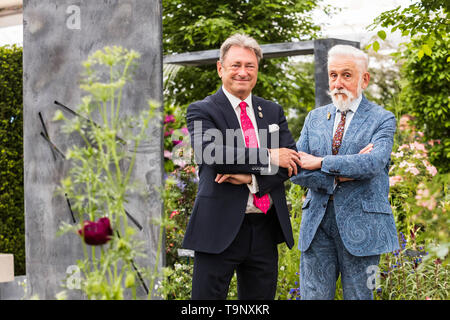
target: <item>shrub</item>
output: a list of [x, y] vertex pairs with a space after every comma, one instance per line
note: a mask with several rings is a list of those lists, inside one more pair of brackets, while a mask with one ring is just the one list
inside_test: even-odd
[[0, 252], [14, 254], [15, 266], [15, 275], [25, 275], [25, 246], [24, 213], [23, 168], [23, 128], [22, 75], [22, 48], [15, 46], [0, 47]]

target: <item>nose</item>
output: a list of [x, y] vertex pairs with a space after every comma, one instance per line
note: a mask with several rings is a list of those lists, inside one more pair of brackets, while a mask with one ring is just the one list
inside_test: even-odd
[[243, 78], [247, 76], [247, 71], [245, 67], [246, 66], [241, 66], [238, 70], [238, 75]]
[[334, 85], [336, 89], [340, 89], [339, 90], [344, 88], [343, 83], [341, 76], [337, 76], [336, 81], [335, 79]]

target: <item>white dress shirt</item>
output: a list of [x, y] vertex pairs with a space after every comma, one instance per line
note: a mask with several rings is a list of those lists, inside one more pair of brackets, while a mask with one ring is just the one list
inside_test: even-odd
[[[351, 108], [347, 111], [345, 124], [344, 129], [344, 133], [342, 138], [343, 140], [346, 133], [352, 119], [358, 108], [360, 103], [362, 100], [362, 96], [361, 94], [358, 98], [351, 102], [350, 107]], [[337, 112], [336, 113], [335, 122], [334, 120], [333, 138], [336, 131], [338, 125], [341, 119], [341, 111], [336, 107]]]
[[[240, 125], [242, 126], [240, 118], [241, 113], [241, 109], [239, 105], [241, 101], [247, 102], [247, 109], [246, 107], [247, 114], [250, 119], [255, 130], [258, 146], [260, 145], [258, 130], [256, 119], [253, 108], [252, 101], [252, 94], [250, 94], [244, 101], [235, 96], [230, 93], [222, 86], [222, 89], [226, 97], [227, 97], [235, 112]], [[246, 209], [246, 213], [262, 213], [262, 211], [253, 204], [253, 194], [257, 193], [259, 190], [258, 184], [255, 175], [251, 173], [252, 179], [252, 183], [247, 185], [249, 189], [249, 195]], [[273, 202], [271, 197], [269, 193], [270, 205], [272, 206]], [[244, 141], [245, 141], [243, 130], [241, 130]]]

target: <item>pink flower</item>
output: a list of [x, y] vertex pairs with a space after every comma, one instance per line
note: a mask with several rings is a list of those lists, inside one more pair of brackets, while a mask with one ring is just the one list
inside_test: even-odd
[[435, 176], [437, 174], [437, 170], [435, 166], [431, 165], [432, 166], [426, 166], [426, 170], [433, 176]]
[[424, 144], [420, 143], [416, 141], [413, 143], [413, 147], [411, 147], [411, 149], [415, 149], [414, 148], [420, 151], [422, 151], [426, 153], [427, 153], [427, 151]]
[[78, 232], [81, 237], [84, 238], [85, 243], [91, 245], [102, 245], [106, 243], [110, 240], [113, 233], [110, 223], [109, 219], [106, 217], [102, 217], [97, 222], [89, 221], [85, 221], [83, 226]]
[[389, 180], [389, 184], [390, 186], [394, 186], [397, 183], [403, 181], [403, 178], [401, 176], [397, 175], [396, 176], [390, 177]]
[[174, 129], [170, 129], [169, 131], [164, 132], [164, 137], [166, 137], [170, 135], [174, 132]]
[[164, 124], [171, 123], [175, 122], [175, 116], [173, 115], [166, 115], [164, 120]]
[[417, 167], [411, 166], [409, 167], [404, 171], [409, 172], [410, 172], [414, 175], [416, 176], [421, 173], [420, 172], [417, 168], [415, 168]]
[[402, 157], [404, 156], [403, 151], [401, 151], [397, 153], [392, 153], [392, 156], [397, 158]]
[[420, 131], [417, 132], [420, 137], [423, 137], [424, 135], [424, 133]]
[[400, 168], [402, 168], [406, 166], [410, 167], [411, 166], [413, 165], [411, 164], [405, 160], [403, 160], [399, 165]]
[[174, 210], [171, 212], [170, 219], [171, 219], [175, 216], [179, 214], [180, 212], [178, 210]]
[[411, 147], [407, 144], [405, 144], [401, 145], [398, 149], [399, 150], [408, 149]]
[[183, 127], [182, 129], [181, 127], [181, 132], [184, 133], [182, 134], [186, 136], [189, 135], [189, 131], [188, 131], [187, 127]]
[[172, 152], [171, 152], [168, 150], [164, 150], [164, 158], [172, 159]]

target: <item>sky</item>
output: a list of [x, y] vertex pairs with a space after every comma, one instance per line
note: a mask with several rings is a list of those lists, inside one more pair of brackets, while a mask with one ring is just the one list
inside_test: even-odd
[[[360, 41], [363, 47], [370, 39], [375, 32], [370, 33], [366, 28], [381, 12], [393, 9], [400, 5], [405, 7], [411, 4], [412, 0], [324, 0], [323, 2], [342, 9], [341, 11], [330, 19], [322, 11], [317, 11], [313, 13], [314, 21], [318, 21], [322, 26], [324, 36], [349, 40]], [[15, 43], [22, 44], [23, 36], [22, 25], [0, 28], [0, 45], [11, 44]]]
[[[375, 34], [377, 30], [371, 32], [366, 29], [382, 12], [394, 9], [399, 6], [406, 7], [414, 2], [410, 0], [325, 0], [324, 3], [341, 9], [341, 11], [334, 15], [331, 19], [322, 12], [318, 11], [314, 12], [314, 21], [318, 21], [321, 26], [324, 37], [344, 39], [346, 40], [361, 41], [361, 48], [368, 43], [371, 37]], [[394, 41], [401, 41], [400, 34], [393, 34]]]

